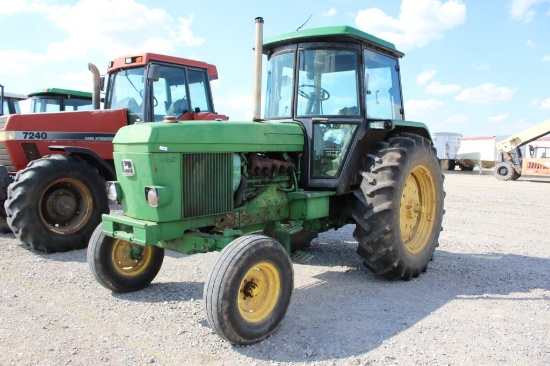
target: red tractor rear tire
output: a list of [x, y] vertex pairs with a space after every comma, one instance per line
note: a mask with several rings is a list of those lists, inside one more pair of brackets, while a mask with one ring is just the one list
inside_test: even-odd
[[110, 212], [105, 190], [105, 181], [99, 174], [96, 168], [90, 165], [80, 158], [69, 155], [53, 155], [31, 161], [26, 168], [18, 172], [13, 183], [8, 186], [8, 197], [5, 203], [7, 221], [17, 238], [29, 245], [35, 250], [50, 253], [85, 248], [94, 230], [101, 221], [101, 214]]

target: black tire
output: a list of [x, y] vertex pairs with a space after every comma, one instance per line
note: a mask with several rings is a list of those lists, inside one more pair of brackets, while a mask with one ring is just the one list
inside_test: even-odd
[[101, 223], [95, 230], [90, 240], [87, 252], [87, 259], [89, 267], [96, 280], [104, 287], [113, 291], [124, 293], [140, 290], [148, 286], [154, 279], [162, 267], [164, 256], [164, 249], [154, 246], [141, 246], [119, 239], [114, 239], [103, 234]]
[[521, 176], [514, 168], [509, 162], [500, 162], [502, 163], [497, 164], [494, 169], [494, 174], [497, 179], [501, 181], [505, 181], [516, 180]]
[[448, 162], [448, 166], [447, 170], [450, 171], [454, 171], [456, 166], [456, 161], [452, 159], [451, 158]]
[[377, 152], [368, 155], [365, 170], [362, 174], [363, 180], [359, 189], [354, 191], [357, 201], [353, 214], [356, 224], [354, 236], [358, 242], [358, 252], [364, 259], [364, 265], [377, 275], [392, 280], [400, 279], [407, 280], [425, 271], [438, 243], [444, 211], [444, 201], [443, 176], [433, 147], [430, 141], [418, 135], [404, 133], [390, 138], [387, 142], [381, 143]]
[[3, 205], [4, 204], [0, 205], [0, 233], [11, 233], [12, 231], [7, 222], [7, 217], [5, 209]]
[[99, 174], [96, 168], [88, 164], [82, 159], [68, 155], [53, 155], [31, 161], [26, 168], [18, 172], [13, 183], [8, 186], [8, 197], [5, 203], [7, 221], [17, 238], [36, 250], [48, 253], [65, 251], [85, 248], [94, 229], [101, 221], [101, 214], [110, 212], [105, 189], [105, 181]]
[[281, 244], [274, 239], [263, 235], [253, 235], [237, 238], [222, 250], [206, 281], [203, 295], [207, 320], [213, 330], [223, 338], [236, 345], [244, 345], [256, 343], [264, 339], [274, 332], [284, 317], [288, 308], [293, 288], [293, 270], [290, 257]]

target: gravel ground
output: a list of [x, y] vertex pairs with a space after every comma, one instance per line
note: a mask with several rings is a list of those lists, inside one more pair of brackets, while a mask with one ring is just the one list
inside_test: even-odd
[[499, 182], [489, 172], [457, 172], [446, 172], [446, 213], [439, 247], [426, 273], [408, 282], [389, 282], [376, 277], [363, 267], [357, 254], [352, 225], [321, 235], [307, 251], [309, 261], [294, 260], [295, 289], [286, 317], [273, 335], [257, 345], [237, 347], [223, 341], [209, 329], [203, 310], [202, 295], [204, 281], [218, 253], [186, 256], [168, 251], [163, 267], [151, 287], [129, 295], [112, 293], [96, 283], [88, 269], [85, 250], [46, 255], [29, 250], [10, 234], [0, 234], [5, 256], [0, 264], [0, 365], [265, 365], [270, 364], [317, 365], [502, 365], [550, 365], [550, 237], [548, 231], [548, 210], [550, 206], [550, 180], [522, 178], [515, 182]]

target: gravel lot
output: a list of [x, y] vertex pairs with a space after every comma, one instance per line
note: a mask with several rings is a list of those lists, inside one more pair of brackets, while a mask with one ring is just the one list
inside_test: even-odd
[[309, 261], [294, 260], [295, 289], [287, 315], [274, 335], [256, 345], [238, 348], [220, 339], [209, 327], [203, 312], [202, 295], [204, 280], [218, 253], [184, 256], [168, 251], [162, 269], [152, 285], [145, 290], [129, 294], [113, 294], [96, 283], [88, 269], [85, 250], [46, 255], [29, 250], [10, 234], [0, 234], [0, 241], [6, 255], [0, 264], [0, 365], [252, 365], [283, 364], [304, 365], [313, 363], [321, 365], [502, 365], [550, 365], [550, 237], [548, 229], [550, 202], [550, 179], [521, 178], [515, 182], [500, 182], [493, 177], [491, 171], [457, 172], [446, 172], [446, 213], [439, 247], [426, 273], [408, 282], [390, 282], [377, 278], [363, 267], [357, 254], [351, 226], [324, 234], [308, 249]]

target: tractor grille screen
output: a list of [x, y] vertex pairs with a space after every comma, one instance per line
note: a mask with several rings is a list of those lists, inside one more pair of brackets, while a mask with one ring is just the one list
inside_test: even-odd
[[15, 169], [12, 162], [6, 147], [4, 143], [0, 143], [0, 165], [4, 165], [9, 172], [15, 172]]
[[233, 203], [232, 180], [232, 153], [218, 153], [216, 154], [184, 154], [183, 159], [184, 185], [183, 200], [184, 217], [196, 217], [227, 212], [232, 210]]

